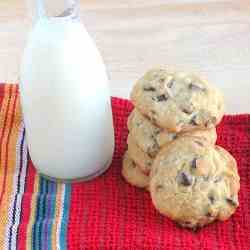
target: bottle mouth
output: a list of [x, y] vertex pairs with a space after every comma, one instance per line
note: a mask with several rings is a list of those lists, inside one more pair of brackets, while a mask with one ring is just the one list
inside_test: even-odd
[[63, 0], [65, 1], [59, 0], [36, 0], [37, 2], [37, 8], [38, 16], [41, 17], [53, 18], [73, 19], [77, 19], [79, 16], [80, 8], [80, 4], [79, 0]]
[[59, 18], [63, 17], [61, 18], [70, 17], [71, 17], [75, 15], [75, 8], [71, 7], [65, 10], [60, 14], [55, 16], [55, 17]]

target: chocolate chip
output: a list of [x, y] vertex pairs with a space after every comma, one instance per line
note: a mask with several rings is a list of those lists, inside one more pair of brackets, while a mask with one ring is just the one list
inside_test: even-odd
[[188, 87], [189, 87], [190, 90], [199, 91], [205, 92], [206, 90], [206, 89], [197, 85], [193, 83], [190, 83]]
[[178, 138], [178, 135], [177, 134], [173, 134], [172, 137], [173, 141], [174, 140]]
[[157, 193], [159, 191], [162, 189], [163, 189], [163, 185], [159, 184], [155, 187]]
[[132, 168], [136, 168], [136, 165], [134, 161], [132, 161]]
[[164, 95], [160, 95], [156, 97], [158, 102], [167, 101], [168, 99], [169, 98], [165, 96], [167, 95], [162, 94]]
[[134, 124], [138, 127], [141, 126], [141, 122], [138, 121]]
[[237, 207], [238, 204], [236, 200], [232, 198], [226, 198], [227, 204], [228, 202], [231, 206], [236, 207]]
[[195, 115], [191, 118], [190, 123], [190, 124], [195, 126], [199, 125], [196, 120], [197, 116]]
[[155, 140], [155, 137], [152, 133], [150, 136], [150, 139]]
[[173, 88], [172, 87], [174, 83], [174, 79], [170, 80], [167, 84], [167, 87], [169, 88]]
[[211, 204], [214, 204], [215, 200], [214, 196], [211, 194], [207, 196], [209, 197], [208, 198]]
[[196, 169], [197, 167], [197, 158], [194, 158], [191, 163], [191, 165], [192, 169]]
[[179, 183], [184, 186], [188, 186], [192, 185], [193, 178], [188, 173], [182, 172], [179, 174]]
[[192, 110], [191, 110], [187, 108], [182, 108], [182, 112], [184, 112], [184, 113], [189, 115], [192, 114]]
[[143, 90], [146, 91], [153, 92], [157, 90], [153, 87], [149, 87], [151, 86], [147, 87], [144, 87]]
[[213, 217], [211, 213], [209, 212], [207, 212], [206, 215], [208, 217]]
[[155, 135], [159, 135], [161, 133], [161, 129], [156, 129], [154, 132]]
[[211, 123], [210, 121], [206, 121], [204, 125], [206, 128], [209, 128]]
[[195, 143], [202, 147], [205, 145], [200, 141], [195, 140], [194, 143]]
[[220, 177], [215, 177], [214, 182], [215, 183], [217, 183], [221, 181], [222, 180], [222, 176], [218, 176]]

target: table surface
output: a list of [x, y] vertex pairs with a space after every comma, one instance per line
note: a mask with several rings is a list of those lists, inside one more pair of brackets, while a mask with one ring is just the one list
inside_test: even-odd
[[[81, 5], [81, 14], [88, 30], [96, 42], [102, 54], [108, 69], [110, 76], [112, 95], [123, 97], [128, 97], [130, 91], [133, 84], [146, 70], [155, 65], [169, 65], [178, 69], [191, 71], [199, 73], [224, 91], [226, 101], [227, 113], [250, 113], [250, 48], [249, 44], [250, 38], [250, 2], [246, 0], [230, 1], [208, 0], [111, 0], [82, 0]], [[31, 21], [27, 14], [24, 1], [16, 0], [0, 1], [0, 81], [14, 83], [18, 81], [20, 58], [24, 47]]]

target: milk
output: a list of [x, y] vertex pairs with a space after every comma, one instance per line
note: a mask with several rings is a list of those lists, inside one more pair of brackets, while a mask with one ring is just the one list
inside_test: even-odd
[[108, 80], [102, 58], [86, 30], [80, 21], [67, 18], [42, 17], [37, 21], [29, 37], [27, 46], [24, 52], [21, 71], [21, 81], [20, 85], [21, 101], [29, 150], [32, 161], [39, 172], [49, 177], [63, 179], [76, 179], [81, 178], [88, 179], [101, 173], [110, 165], [114, 148], [114, 137]]

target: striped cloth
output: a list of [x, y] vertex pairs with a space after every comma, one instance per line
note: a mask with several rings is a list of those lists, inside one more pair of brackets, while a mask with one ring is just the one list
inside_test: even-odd
[[123, 180], [120, 174], [122, 156], [126, 148], [127, 129], [126, 124], [128, 114], [132, 110], [132, 106], [128, 101], [116, 98], [112, 98], [115, 131], [116, 147], [111, 167], [105, 174], [90, 182], [74, 184], [65, 184], [49, 181], [37, 174], [29, 158], [25, 136], [25, 132], [20, 109], [18, 87], [14, 85], [0, 84], [0, 250], [11, 249], [43, 249], [47, 250], [62, 249], [162, 249], [197, 249], [250, 250], [250, 123], [250, 115], [226, 116], [218, 129], [218, 142], [230, 151], [237, 159], [241, 177], [240, 206], [235, 215], [229, 221], [216, 223], [205, 228], [195, 234], [187, 230], [180, 229], [172, 222], [155, 211], [150, 200], [148, 192], [130, 186]]
[[34, 168], [29, 158], [25, 136], [25, 131], [21, 114], [18, 89], [17, 85], [0, 85], [0, 183], [0, 249], [59, 249], [66, 249], [67, 224], [69, 216], [69, 203], [71, 191], [71, 185], [58, 184], [39, 177]]

